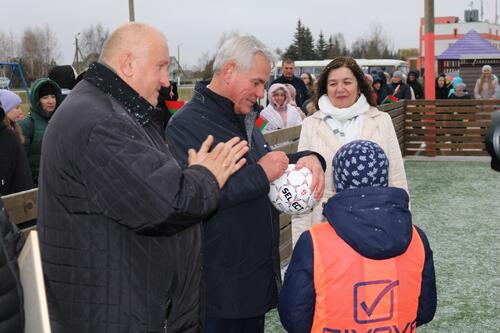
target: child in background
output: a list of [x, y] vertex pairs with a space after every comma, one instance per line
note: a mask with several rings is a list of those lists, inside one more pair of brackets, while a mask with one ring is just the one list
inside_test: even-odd
[[297, 108], [290, 104], [290, 101], [293, 100], [289, 91], [285, 85], [277, 83], [271, 86], [269, 90], [269, 98], [270, 102], [268, 106], [262, 110], [263, 111], [259, 114], [269, 122], [264, 129], [264, 132], [266, 132], [298, 125], [302, 124], [302, 119]]
[[23, 113], [20, 105], [22, 102], [21, 98], [16, 94], [9, 90], [0, 89], [0, 103], [3, 107], [5, 114], [4, 122], [6, 127], [14, 131], [16, 135], [22, 144], [24, 144], [24, 136], [21, 128], [17, 122], [22, 119]]
[[294, 86], [290, 84], [286, 83], [287, 84], [284, 84], [290, 93], [291, 97], [289, 104], [296, 108], [300, 115], [303, 120], [305, 118], [305, 114], [303, 113], [301, 109], [296, 103], [296, 90]]

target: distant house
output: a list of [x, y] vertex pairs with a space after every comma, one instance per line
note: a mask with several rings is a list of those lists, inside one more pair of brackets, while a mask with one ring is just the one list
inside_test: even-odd
[[175, 56], [171, 56], [170, 58], [169, 71], [169, 79], [172, 81], [177, 81], [186, 77], [184, 71]]
[[[434, 17], [434, 24], [435, 46], [435, 55], [441, 54], [456, 42], [464, 37], [469, 31], [474, 30], [483, 38], [493, 44], [496, 48], [500, 48], [500, 25], [490, 22], [480, 20], [477, 10], [464, 10], [464, 21], [460, 20], [458, 16]], [[425, 27], [425, 20], [421, 17], [419, 31], [419, 56], [417, 62], [417, 68], [422, 68], [424, 64], [425, 43], [424, 39]]]
[[451, 73], [460, 75], [464, 82], [469, 88], [469, 90], [473, 88], [475, 83], [481, 72], [481, 67], [486, 64], [491, 65], [494, 73], [500, 74], [500, 50], [488, 40], [484, 38], [475, 30], [471, 30], [446, 50], [437, 56], [439, 73]]

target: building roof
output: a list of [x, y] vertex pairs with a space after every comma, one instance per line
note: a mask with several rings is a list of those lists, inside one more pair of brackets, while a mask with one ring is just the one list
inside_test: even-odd
[[470, 56], [475, 55], [481, 56], [483, 59], [485, 55], [491, 56], [489, 58], [495, 59], [500, 58], [500, 51], [491, 43], [486, 39], [482, 37], [479, 33], [474, 30], [471, 30], [456, 42], [450, 47], [437, 57], [437, 59], [442, 60], [451, 60], [460, 59], [464, 55]]

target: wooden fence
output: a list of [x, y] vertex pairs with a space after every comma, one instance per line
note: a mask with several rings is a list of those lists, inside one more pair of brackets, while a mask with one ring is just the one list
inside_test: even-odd
[[405, 101], [405, 115], [404, 144], [403, 155], [448, 156], [487, 156], [484, 143], [486, 128], [491, 124], [491, 113], [500, 108], [500, 100], [438, 100], [434, 101]]
[[386, 112], [391, 116], [401, 150], [402, 151], [404, 150], [405, 138], [405, 108], [406, 104], [405, 101], [400, 101], [393, 104], [388, 104], [380, 106], [378, 110]]
[[[485, 129], [491, 124], [491, 113], [500, 107], [500, 100], [485, 101], [473, 100], [446, 100], [426, 101], [420, 100], [418, 101], [401, 101], [397, 103], [381, 106], [380, 110], [388, 113], [392, 118], [403, 155], [417, 155], [421, 154], [427, 156], [447, 155], [464, 156], [480, 156], [487, 155], [484, 144]], [[12, 221], [17, 224], [25, 231], [35, 228], [37, 213], [37, 189], [30, 190], [2, 197], [6, 209]], [[297, 126], [265, 134], [265, 138], [274, 150], [279, 150], [289, 153], [297, 151], [298, 141], [300, 134], [301, 126]], [[280, 220], [280, 254], [282, 266], [288, 263], [292, 251], [291, 230], [291, 216], [281, 213]]]

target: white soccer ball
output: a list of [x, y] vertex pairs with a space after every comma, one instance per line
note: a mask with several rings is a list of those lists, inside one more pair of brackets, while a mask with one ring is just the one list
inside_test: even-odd
[[289, 164], [288, 168], [282, 176], [270, 183], [269, 197], [272, 204], [281, 212], [292, 215], [298, 215], [310, 212], [316, 203], [314, 199], [312, 191], [310, 189], [312, 182], [312, 174], [310, 170], [304, 167], [297, 170], [295, 168], [295, 164]]

